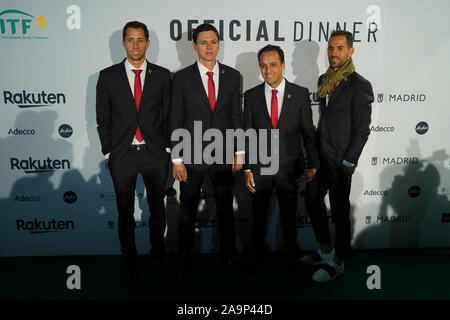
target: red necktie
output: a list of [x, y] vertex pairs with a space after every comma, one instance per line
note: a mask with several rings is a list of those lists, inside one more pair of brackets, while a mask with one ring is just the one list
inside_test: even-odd
[[278, 107], [277, 92], [279, 92], [275, 89], [273, 90], [272, 90], [271, 109], [271, 119], [272, 127], [275, 128], [277, 127], [278, 117]]
[[215, 106], [216, 102], [215, 91], [215, 86], [213, 78], [213, 74], [215, 73], [209, 71], [209, 72], [206, 73], [208, 77], [208, 98], [212, 111], [214, 111]]
[[[139, 111], [142, 94], [142, 90], [141, 81], [140, 75], [142, 70], [131, 70], [133, 71], [135, 75], [134, 84], [134, 97], [137, 111]], [[136, 138], [139, 142], [143, 141], [143, 137], [141, 132], [140, 127], [137, 127], [136, 132]]]

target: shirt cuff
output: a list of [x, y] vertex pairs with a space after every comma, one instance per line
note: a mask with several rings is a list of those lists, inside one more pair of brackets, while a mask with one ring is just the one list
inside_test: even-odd
[[237, 151], [236, 150], [235, 155], [241, 155], [245, 154], [245, 151]]
[[181, 164], [182, 163], [182, 159], [180, 158], [176, 159], [172, 159], [172, 163], [175, 164]]
[[352, 163], [345, 160], [344, 161], [343, 159], [342, 164], [350, 168], [354, 167], [356, 165]]

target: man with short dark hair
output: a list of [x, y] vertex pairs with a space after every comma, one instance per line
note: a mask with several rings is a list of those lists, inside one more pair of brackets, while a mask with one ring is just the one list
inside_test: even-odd
[[[347, 31], [336, 31], [331, 34], [328, 44], [328, 59], [330, 65], [326, 73], [319, 78], [319, 85], [318, 92], [320, 104], [320, 115], [317, 136], [321, 167], [316, 176], [307, 186], [306, 199], [306, 205], [310, 216], [316, 239], [320, 244], [319, 250], [311, 255], [301, 258], [305, 264], [321, 265], [320, 269], [313, 274], [313, 280], [320, 282], [329, 281], [344, 273], [344, 257], [349, 253], [351, 246], [350, 203], [349, 199], [352, 175], [358, 163], [359, 158], [370, 133], [371, 113], [371, 104], [374, 100], [371, 83], [356, 72], [351, 56], [354, 52], [352, 34]], [[324, 198], [329, 191], [331, 212], [335, 228], [335, 251], [331, 244], [327, 213]]]
[[[247, 189], [251, 192], [252, 200], [253, 224], [252, 228], [253, 248], [253, 266], [256, 273], [263, 256], [265, 244], [268, 211], [273, 191], [276, 191], [282, 224], [284, 244], [289, 271], [296, 277], [298, 271], [297, 264], [299, 257], [299, 250], [297, 242], [297, 227], [296, 223], [298, 196], [298, 187], [301, 176], [305, 175], [307, 183], [313, 178], [319, 166], [318, 156], [315, 144], [315, 137], [309, 93], [307, 89], [289, 82], [283, 77], [285, 66], [283, 50], [278, 46], [268, 45], [259, 51], [258, 56], [260, 70], [265, 82], [245, 92], [244, 109], [244, 118], [245, 130], [254, 129], [260, 134], [263, 129], [269, 131], [276, 129], [275, 137], [278, 141], [279, 149], [269, 147], [271, 153], [279, 153], [279, 171], [275, 174], [263, 176], [261, 168], [264, 167], [259, 158], [256, 164], [245, 162], [245, 181]], [[302, 149], [302, 140], [306, 152], [307, 162]]]
[[[182, 128], [189, 132], [191, 137], [189, 144], [190, 155], [194, 155], [195, 146], [201, 149], [202, 155], [206, 145], [195, 133], [194, 127], [200, 124], [202, 128], [202, 134], [209, 129], [218, 130], [224, 138], [226, 129], [242, 129], [242, 113], [240, 95], [240, 75], [238, 71], [217, 61], [217, 55], [220, 49], [219, 34], [216, 28], [209, 24], [202, 24], [197, 27], [193, 34], [193, 45], [198, 55], [198, 59], [194, 64], [175, 73], [173, 78], [172, 99], [170, 119], [171, 133], [177, 129]], [[203, 158], [199, 164], [187, 158], [187, 152], [177, 156], [172, 148], [173, 175], [180, 183], [180, 211], [178, 233], [178, 245], [180, 280], [185, 281], [189, 279], [191, 251], [195, 236], [195, 224], [201, 190], [205, 177], [209, 176], [213, 186], [217, 209], [218, 228], [221, 254], [224, 262], [231, 270], [237, 271], [233, 204], [234, 182], [234, 173], [242, 168], [244, 150], [235, 150], [234, 163], [227, 163], [224, 158], [220, 159], [212, 164], [206, 164]], [[179, 141], [173, 141], [172, 146], [176, 145]]]
[[100, 72], [97, 84], [96, 105], [98, 131], [102, 148], [114, 184], [118, 214], [118, 232], [122, 253], [127, 261], [129, 282], [135, 278], [136, 272], [137, 249], [135, 243], [135, 230], [134, 207], [137, 175], [141, 174], [145, 184], [150, 211], [149, 225], [151, 250], [150, 255], [153, 266], [159, 271], [163, 271], [165, 254], [164, 235], [166, 224], [164, 197], [168, 166], [169, 155], [166, 149], [169, 145], [167, 120], [170, 103], [171, 77], [169, 71], [146, 60], [146, 51], [150, 45], [149, 33], [145, 24], [137, 21], [127, 22], [123, 29], [123, 44], [127, 57], [122, 62], [107, 68]]

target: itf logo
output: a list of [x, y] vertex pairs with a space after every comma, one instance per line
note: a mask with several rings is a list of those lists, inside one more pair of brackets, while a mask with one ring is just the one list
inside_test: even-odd
[[35, 25], [36, 26], [41, 29], [45, 28], [48, 24], [48, 19], [44, 16], [41, 15], [36, 17], [31, 14], [24, 11], [19, 10], [15, 9], [9, 9], [0, 11], [0, 33], [3, 39], [36, 39], [40, 40], [49, 38], [46, 36], [35, 36], [37, 35], [30, 36], [29, 33], [31, 29], [36, 29]]
[[424, 135], [428, 131], [429, 127], [427, 123], [428, 122], [420, 122], [416, 125], [415, 129], [416, 133], [420, 135]]

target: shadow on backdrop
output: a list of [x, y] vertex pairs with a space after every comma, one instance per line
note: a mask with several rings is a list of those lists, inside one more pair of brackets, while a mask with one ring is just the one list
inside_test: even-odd
[[[448, 178], [450, 174], [449, 170], [445, 168], [444, 163], [450, 159], [445, 150], [438, 150], [433, 152], [432, 157], [399, 168], [398, 166], [387, 166], [380, 175], [380, 190], [386, 190], [386, 195], [382, 197], [381, 204], [373, 205], [374, 209], [378, 208], [378, 215], [366, 217], [366, 222], [369, 226], [359, 234], [354, 243], [356, 247], [405, 248], [434, 247], [450, 246], [449, 224], [444, 223], [446, 214], [450, 213], [450, 202], [444, 192], [438, 187], [447, 185], [448, 181], [443, 180], [441, 176]], [[412, 140], [407, 152], [408, 157], [420, 157], [420, 151], [417, 140]]]

